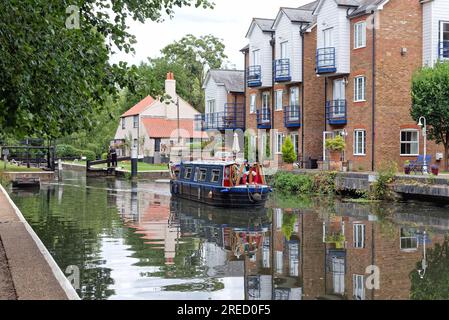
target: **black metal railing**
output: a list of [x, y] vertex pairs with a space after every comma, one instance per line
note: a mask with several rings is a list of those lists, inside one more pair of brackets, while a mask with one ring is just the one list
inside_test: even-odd
[[247, 72], [247, 83], [248, 87], [258, 87], [262, 85], [261, 76], [262, 74], [260, 65], [256, 65], [248, 67]]
[[347, 124], [347, 101], [343, 99], [339, 99], [337, 100], [327, 101], [326, 104], [326, 118], [329, 124], [332, 125], [343, 125]]
[[290, 59], [278, 59], [273, 62], [273, 68], [276, 82], [284, 82], [291, 81], [291, 80]]
[[285, 127], [289, 128], [300, 127], [301, 125], [300, 113], [300, 109], [299, 105], [292, 105], [284, 107], [284, 121]]
[[259, 129], [271, 129], [271, 112], [269, 108], [263, 108], [259, 110], [257, 110], [257, 125]]
[[316, 60], [316, 66], [317, 70], [315, 71], [319, 74], [324, 73], [331, 73], [336, 72], [336, 52], [335, 47], [327, 47], [325, 48], [321, 48], [317, 49]]

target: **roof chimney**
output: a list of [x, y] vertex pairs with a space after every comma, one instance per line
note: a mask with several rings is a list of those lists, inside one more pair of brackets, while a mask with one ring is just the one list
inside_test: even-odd
[[168, 95], [173, 99], [176, 97], [176, 79], [175, 81], [173, 72], [168, 72], [167, 74], [167, 78], [165, 82], [165, 93]]

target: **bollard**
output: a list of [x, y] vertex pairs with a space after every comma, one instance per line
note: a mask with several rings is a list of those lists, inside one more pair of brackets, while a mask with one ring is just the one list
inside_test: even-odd
[[131, 177], [133, 178], [137, 177], [138, 167], [138, 163], [137, 148], [135, 147], [133, 147], [131, 151]]

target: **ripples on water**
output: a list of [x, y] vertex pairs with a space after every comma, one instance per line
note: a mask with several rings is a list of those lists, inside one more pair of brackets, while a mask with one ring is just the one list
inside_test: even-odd
[[[449, 251], [446, 236], [449, 229], [449, 208], [415, 203], [362, 205], [341, 202], [334, 199], [313, 199], [273, 195], [266, 209], [254, 211], [225, 210], [208, 207], [185, 201], [171, 200], [168, 185], [148, 182], [132, 183], [120, 180], [87, 180], [79, 173], [65, 172], [63, 184], [46, 184], [38, 191], [11, 190], [11, 196], [63, 271], [72, 264], [80, 267], [81, 289], [77, 291], [83, 299], [368, 299], [449, 299]], [[380, 272], [379, 289], [372, 289], [366, 267], [375, 265]], [[418, 272], [422, 267], [424, 242], [427, 250], [426, 259], [428, 267], [422, 280]]]

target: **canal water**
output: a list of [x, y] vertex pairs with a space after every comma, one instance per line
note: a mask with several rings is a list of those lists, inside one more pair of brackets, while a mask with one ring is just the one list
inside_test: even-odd
[[257, 210], [225, 210], [213, 208], [186, 201], [171, 199], [168, 185], [164, 183], [146, 182], [133, 183], [123, 180], [87, 179], [80, 173], [65, 171], [63, 182], [44, 184], [39, 191], [10, 189], [10, 195], [63, 271], [72, 274], [75, 269], [79, 270], [79, 294], [82, 299], [244, 299], [254, 300], [283, 299], [291, 300], [310, 299], [449, 299], [449, 249], [447, 236], [449, 229], [449, 207], [440, 205], [413, 202], [390, 204], [383, 203], [365, 204], [350, 203], [331, 198], [300, 198], [273, 193], [266, 208]]

